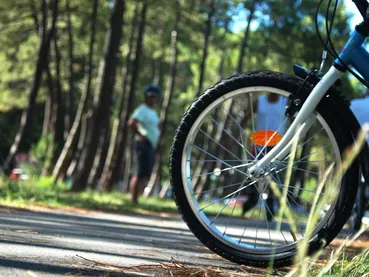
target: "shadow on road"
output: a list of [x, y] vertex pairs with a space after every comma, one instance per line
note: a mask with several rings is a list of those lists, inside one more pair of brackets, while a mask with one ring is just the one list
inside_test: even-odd
[[[124, 215], [89, 212], [82, 214], [75, 214], [56, 211], [34, 211], [3, 208], [0, 212], [0, 242], [1, 248], [0, 267], [15, 270], [31, 270], [37, 272], [46, 272], [52, 276], [71, 274], [84, 274], [81, 276], [100, 276], [108, 271], [92, 268], [94, 261], [104, 263], [108, 265], [127, 266], [145, 264], [157, 265], [175, 260], [190, 266], [215, 266], [227, 269], [237, 268], [238, 266], [224, 260], [211, 252], [196, 239], [178, 215], [167, 216], [134, 214]], [[344, 231], [340, 237], [345, 237], [348, 231]], [[243, 224], [242, 219], [234, 224]], [[107, 276], [115, 276], [113, 271]], [[120, 276], [130, 276], [119, 272]], [[4, 275], [0, 269], [0, 277]]]
[[[127, 266], [141, 264], [159, 264], [174, 260], [190, 265], [213, 265], [216, 260], [218, 266], [232, 267], [236, 265], [225, 261], [205, 248], [193, 235], [178, 215], [167, 217], [156, 215], [123, 215], [96, 213], [76, 214], [53, 211], [34, 211], [3, 208], [0, 212], [0, 245], [3, 250], [0, 259], [0, 268], [7, 268], [48, 272], [51, 276], [62, 275], [72, 272], [75, 274], [92, 265], [83, 261], [76, 256], [86, 257], [91, 260], [121, 266]], [[87, 275], [96, 276], [101, 275], [101, 271], [95, 269]], [[83, 265], [75, 268], [81, 261]], [[75, 265], [70, 268], [69, 264]], [[0, 276], [4, 276], [0, 271]]]

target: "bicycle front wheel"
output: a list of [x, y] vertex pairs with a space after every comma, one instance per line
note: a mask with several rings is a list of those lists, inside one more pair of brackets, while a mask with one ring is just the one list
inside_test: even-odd
[[[172, 147], [170, 161], [170, 175], [176, 203], [184, 219], [193, 233], [209, 248], [227, 259], [242, 264], [258, 266], [282, 266], [291, 264], [297, 252], [297, 243], [305, 238], [308, 242], [310, 254], [330, 242], [342, 228], [349, 216], [356, 194], [358, 179], [358, 165], [356, 160], [339, 182], [332, 182], [333, 177], [342, 164], [343, 153], [353, 142], [348, 129], [340, 125], [340, 120], [333, 111], [328, 99], [323, 101], [314, 112], [316, 119], [309, 131], [297, 144], [294, 151], [269, 172], [257, 178], [250, 177], [247, 170], [275, 145], [291, 123], [294, 118], [286, 118], [284, 112], [288, 97], [298, 91], [301, 80], [283, 74], [271, 72], [252, 72], [227, 79], [209, 89], [194, 102], [184, 116], [177, 130]], [[293, 220], [283, 212], [285, 205], [291, 213]], [[319, 207], [319, 212], [313, 211], [313, 207]], [[307, 230], [313, 225], [307, 239]]]

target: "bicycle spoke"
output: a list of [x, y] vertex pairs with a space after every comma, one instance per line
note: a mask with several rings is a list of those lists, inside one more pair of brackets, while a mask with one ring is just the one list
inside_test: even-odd
[[194, 147], [208, 155], [215, 159], [231, 168], [232, 168], [242, 174], [248, 176], [247, 173], [241, 171], [236, 168], [233, 167], [227, 163], [220, 159], [216, 157], [207, 151], [195, 145], [194, 146]]
[[[307, 140], [305, 140], [303, 144], [298, 144], [297, 148], [296, 146], [296, 151], [307, 144], [309, 142], [313, 139], [323, 130], [324, 130], [324, 127], [323, 127], [312, 136]], [[288, 159], [289, 158], [291, 154], [290, 154], [284, 159]]]
[[[259, 228], [259, 222], [257, 224], [256, 230], [256, 234], [255, 239], [254, 248], [256, 248], [257, 241]], [[259, 209], [258, 222], [259, 220], [260, 222], [261, 209]]]
[[320, 176], [324, 175], [321, 173], [319, 173], [308, 170], [302, 169], [298, 167], [291, 167], [294, 169], [305, 172], [315, 175]]
[[211, 140], [221, 147], [223, 149], [228, 153], [232, 155], [235, 158], [239, 160], [237, 161], [243, 161], [240, 158], [235, 155], [230, 151], [224, 147], [224, 146], [219, 143], [204, 131], [200, 128], [199, 132], [200, 131], [201, 132]]
[[[244, 238], [244, 234], [245, 234], [248, 227], [249, 226], [246, 226], [243, 231], [238, 243], [239, 245], [242, 241], [243, 236]], [[252, 219], [254, 214], [256, 210], [256, 209], [254, 209], [251, 215], [251, 217]], [[258, 206], [260, 199], [260, 197], [256, 205], [257, 206]]]
[[[318, 153], [318, 151], [314, 151], [316, 152], [310, 153], [304, 157], [299, 160], [303, 160], [309, 157], [310, 156], [314, 155], [314, 154]], [[286, 160], [288, 163], [288, 159], [291, 155], [291, 152], [289, 155], [284, 158], [281, 162], [285, 162]], [[330, 145], [326, 145], [319, 150], [322, 150], [328, 147]]]
[[242, 164], [237, 166], [231, 167], [230, 167], [219, 170], [211, 172], [204, 173], [200, 175], [190, 177], [192, 178], [190, 179], [197, 178], [210, 175], [217, 173], [220, 173], [232, 170], [239, 168], [245, 167], [251, 164]]
[[221, 198], [213, 203], [212, 203], [205, 207], [200, 209], [199, 212], [200, 212], [213, 205], [223, 200], [224, 200], [240, 191], [252, 185], [258, 181], [253, 181], [253, 182], [244, 187], [237, 189], [236, 191], [229, 194]]
[[[273, 214], [273, 213], [268, 206], [267, 204], [266, 206], [272, 218], [272, 220], [275, 220], [273, 221], [277, 222]], [[280, 230], [281, 233], [286, 243], [287, 245], [288, 243], [288, 242], [284, 235], [282, 230]], [[261, 196], [260, 198], [262, 198], [262, 193], [259, 190], [255, 185], [255, 187], [257, 190], [259, 194], [259, 196]], [[266, 190], [266, 185], [263, 191], [263, 194]]]
[[[238, 145], [243, 149], [245, 149], [244, 145], [243, 145], [233, 136], [226, 129], [221, 126], [220, 125], [211, 115], [210, 118], [215, 124], [216, 124], [223, 129], [223, 133], [224, 131], [228, 136], [232, 138], [233, 141], [237, 143], [237, 145]], [[251, 153], [247, 152], [251, 155], [252, 158], [254, 158]], [[247, 149], [245, 150], [247, 151]]]
[[[236, 202], [232, 209], [231, 215], [228, 217], [228, 226], [227, 224], [223, 233], [223, 237], [226, 233], [227, 229], [232, 217], [233, 217], [234, 211], [237, 203], [237, 199]], [[241, 191], [240, 190], [237, 194], [236, 198], [239, 197]], [[233, 199], [235, 198], [233, 197], [232, 197]]]
[[[283, 126], [284, 122], [285, 124], [287, 120], [287, 118], [286, 118], [283, 123], [283, 124], [279, 126], [278, 128], [273, 134], [266, 142], [262, 149], [261, 149], [259, 153], [256, 157], [256, 159], [258, 159], [260, 155], [264, 150], [277, 133], [280, 131], [281, 126]], [[266, 133], [267, 129], [267, 127], [265, 131]]]
[[[215, 191], [222, 188], [227, 188], [239, 185], [244, 183], [246, 181], [241, 181], [243, 182], [239, 182], [237, 183], [231, 184], [224, 186], [219, 187], [212, 189], [206, 190], [199, 192], [192, 193], [192, 196], [200, 195], [205, 193]], [[246, 182], [248, 179], [247, 177]]]
[[[292, 211], [290, 202], [288, 200], [288, 196], [290, 196], [290, 197], [297, 205], [298, 206], [299, 206], [295, 200], [288, 194], [291, 193], [288, 189], [290, 186], [288, 186], [287, 191], [287, 197], [286, 199], [288, 204], [290, 208], [290, 211]], [[278, 174], [277, 176], [277, 180], [278, 178], [277, 185], [280, 186], [283, 190], [283, 185], [279, 176]], [[304, 237], [300, 227], [299, 224], [296, 224], [298, 229], [299, 229], [300, 233], [302, 236], [303, 237]], [[293, 237], [295, 239], [293, 234], [291, 232], [291, 234]], [[304, 210], [303, 209], [304, 214], [306, 214]], [[275, 179], [273, 175], [272, 177], [274, 179]], [[308, 215], [305, 216], [308, 218]]]
[[249, 92], [250, 106], [251, 110], [251, 114], [252, 128], [253, 132], [255, 132], [254, 118], [253, 105], [252, 93], [253, 95], [252, 91], [250, 94]]
[[[186, 161], [191, 162], [200, 162], [209, 163], [213, 163], [215, 162], [216, 163], [220, 161], [216, 160], [207, 160], [203, 159], [199, 160], [193, 160], [191, 159]], [[222, 159], [222, 161], [227, 162], [237, 162], [241, 161], [239, 159], [235, 160], [230, 160]], [[254, 163], [245, 163], [247, 164], [242, 164], [245, 165], [250, 165]], [[243, 160], [242, 161], [243, 163]]]
[[[240, 135], [241, 144], [245, 146], [245, 141], [243, 137], [244, 137], [243, 134], [243, 129], [239, 122], [233, 117], [231, 113], [228, 114], [233, 121], [234, 122], [235, 122], [238, 128]], [[244, 154], [246, 154], [246, 161], [248, 161], [247, 156], [248, 153], [252, 158], [256, 158], [247, 150], [247, 147], [242, 148], [244, 149]]]
[[[277, 173], [278, 173], [288, 168], [288, 164], [289, 162], [285, 160], [282, 160], [284, 161], [280, 161], [282, 162], [280, 163], [287, 164], [284, 168], [278, 170]], [[310, 156], [318, 152], [317, 150], [316, 152], [314, 152], [311, 154], [307, 155], [300, 160], [304, 160], [306, 159]], [[293, 165], [296, 163], [294, 162], [291, 164]], [[323, 148], [325, 148], [329, 145], [327, 145]]]
[[269, 238], [270, 240], [270, 246], [272, 246], [272, 241], [270, 232], [269, 223], [267, 217], [266, 201], [263, 199], [263, 203], [265, 212], [265, 221], [267, 226]]
[[[299, 204], [295, 201], [292, 196], [293, 196], [294, 195], [292, 191], [291, 191], [288, 189], [292, 187], [290, 186], [288, 186], [287, 191], [287, 197], [290, 196], [290, 198], [294, 201], [297, 206], [299, 206]], [[278, 175], [279, 184], [278, 184], [280, 188], [284, 189], [284, 186], [286, 185], [283, 185]], [[304, 209], [303, 211], [306, 215], [307, 219], [308, 217], [308, 216], [305, 211]], [[305, 199], [302, 198], [302, 200], [306, 201], [305, 200]], [[293, 195], [291, 196], [289, 194], [289, 193]], [[297, 195], [297, 196], [301, 198], [301, 197]], [[287, 200], [288, 202], [288, 199]]]
[[[287, 198], [289, 196], [292, 201], [298, 206], [296, 207], [300, 206], [296, 201], [294, 198], [292, 193], [290, 192], [292, 191], [287, 191], [291, 194], [287, 194]], [[305, 209], [302, 209], [303, 212], [306, 218], [310, 217], [309, 216], [306, 212]]]
[[[294, 186], [289, 185], [288, 187], [291, 188], [303, 191], [308, 192], [315, 194], [316, 194], [316, 191], [312, 190], [308, 190], [303, 188], [301, 188]], [[323, 193], [319, 193], [322, 195], [323, 195]]]
[[[302, 163], [317, 163], [326, 162], [326, 160], [316, 160], [310, 161], [312, 160], [305, 161], [303, 160], [299, 161], [301, 160], [293, 162], [293, 164]], [[284, 164], [288, 164], [288, 161], [283, 161], [280, 163]]]

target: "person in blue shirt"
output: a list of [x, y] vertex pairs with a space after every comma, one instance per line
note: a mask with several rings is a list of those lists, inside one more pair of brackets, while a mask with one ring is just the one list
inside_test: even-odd
[[137, 204], [139, 195], [142, 193], [147, 181], [151, 174], [154, 162], [155, 149], [158, 143], [160, 131], [159, 130], [159, 117], [154, 108], [157, 102], [161, 92], [160, 87], [155, 84], [151, 84], [144, 87], [145, 98], [144, 103], [140, 105], [135, 109], [128, 122], [128, 126], [133, 130], [135, 135], [134, 142], [134, 148], [136, 163], [136, 168], [135, 173], [131, 180], [130, 185], [131, 201], [133, 204]]

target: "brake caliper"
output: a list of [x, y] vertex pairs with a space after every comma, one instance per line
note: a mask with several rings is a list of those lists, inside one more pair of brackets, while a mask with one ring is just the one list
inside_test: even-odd
[[314, 69], [308, 70], [298, 65], [294, 65], [293, 71], [296, 75], [304, 80], [300, 86], [295, 94], [290, 94], [288, 104], [286, 108], [285, 116], [290, 118], [295, 115], [298, 110], [300, 109], [312, 90], [315, 86], [321, 79], [318, 75], [318, 70]]

